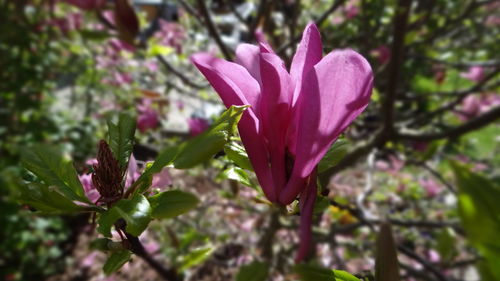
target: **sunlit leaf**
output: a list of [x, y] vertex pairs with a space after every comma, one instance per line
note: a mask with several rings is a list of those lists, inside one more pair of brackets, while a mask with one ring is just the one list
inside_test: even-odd
[[133, 149], [133, 145], [134, 137], [136, 126], [136, 121], [133, 117], [126, 113], [121, 113], [117, 124], [115, 124], [110, 120], [108, 120], [109, 145], [115, 157], [120, 163], [120, 167], [124, 170], [127, 168], [128, 162]]
[[123, 199], [119, 201], [110, 209], [100, 215], [97, 230], [106, 237], [111, 237], [111, 228], [118, 219], [123, 218], [126, 223], [126, 231], [134, 236], [138, 236], [145, 230], [151, 219], [151, 207], [149, 201], [142, 195], [137, 195], [131, 199]]
[[230, 142], [225, 145], [224, 150], [228, 158], [234, 162], [235, 164], [244, 169], [252, 171], [253, 169], [247, 154], [244, 148], [235, 142]]
[[348, 142], [344, 140], [340, 139], [339, 139], [331, 146], [325, 155], [321, 160], [318, 166], [318, 172], [321, 173], [332, 167], [333, 167], [339, 163], [344, 157], [347, 153], [348, 149]]
[[269, 265], [261, 262], [256, 261], [246, 265], [242, 266], [239, 271], [236, 277], [236, 281], [263, 281], [267, 280], [269, 272]]
[[78, 178], [76, 171], [71, 163], [65, 159], [62, 156], [57, 149], [44, 145], [37, 145], [30, 149], [25, 149], [22, 153], [22, 162], [25, 168], [34, 174], [49, 186], [55, 186], [69, 199], [90, 203], [86, 197], [85, 197], [83, 188]]
[[190, 193], [178, 190], [170, 190], [158, 194], [149, 198], [152, 210], [152, 217], [162, 219], [168, 218], [172, 218], [187, 212], [197, 206], [200, 200], [194, 195]]
[[183, 271], [189, 268], [197, 265], [201, 263], [207, 259], [213, 251], [215, 249], [214, 248], [210, 246], [208, 247], [207, 247], [196, 249], [190, 252], [190, 253], [183, 257], [182, 264], [178, 270]]
[[103, 267], [103, 270], [106, 275], [107, 276], [119, 270], [125, 263], [129, 261], [131, 256], [131, 252], [127, 250], [117, 252], [113, 252], [109, 257]]

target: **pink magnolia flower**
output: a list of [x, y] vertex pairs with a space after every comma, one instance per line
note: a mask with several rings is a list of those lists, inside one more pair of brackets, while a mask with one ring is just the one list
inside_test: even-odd
[[322, 47], [319, 30], [312, 22], [306, 28], [291, 65], [289, 72], [280, 57], [266, 44], [262, 42], [257, 46], [246, 44], [239, 45], [236, 50], [236, 63], [229, 62], [206, 53], [199, 53], [192, 56], [191, 60], [209, 81], [227, 107], [234, 105], [252, 105], [244, 113], [238, 125], [240, 135], [260, 184], [266, 196], [270, 201], [282, 204], [290, 204], [300, 193], [301, 223], [301, 243], [296, 261], [302, 260], [307, 254], [311, 237], [311, 222], [313, 208], [316, 196], [316, 167], [331, 145], [341, 133], [366, 107], [370, 99], [373, 80], [372, 70], [368, 62], [359, 54], [351, 50], [335, 50], [322, 58]]
[[483, 67], [479, 66], [471, 66], [467, 72], [463, 72], [459, 75], [462, 75], [460, 76], [467, 79], [473, 82], [480, 82], [484, 77], [484, 71]]
[[195, 136], [200, 134], [206, 130], [209, 126], [209, 122], [206, 119], [198, 117], [194, 117], [189, 119], [188, 120], [189, 132], [191, 136]]

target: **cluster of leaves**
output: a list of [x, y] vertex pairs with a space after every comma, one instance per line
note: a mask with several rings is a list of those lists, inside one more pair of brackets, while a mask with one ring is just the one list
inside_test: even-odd
[[[28, 205], [45, 214], [58, 214], [82, 212], [94, 212], [98, 213], [97, 222], [97, 231], [107, 238], [99, 240], [94, 243], [97, 248], [111, 251], [111, 255], [104, 266], [105, 273], [109, 274], [119, 269], [131, 256], [130, 250], [123, 247], [117, 247], [108, 239], [112, 237], [111, 230], [118, 220], [123, 219], [126, 225], [123, 230], [136, 237], [140, 236], [151, 220], [172, 218], [184, 213], [195, 207], [199, 200], [193, 194], [178, 190], [169, 190], [152, 195], [149, 190], [153, 175], [161, 171], [165, 166], [172, 165], [178, 169], [184, 169], [191, 168], [209, 159], [216, 153], [222, 150], [234, 132], [237, 124], [246, 107], [233, 106], [226, 111], [212, 125], [208, 130], [193, 139], [162, 151], [154, 162], [149, 164], [145, 171], [126, 192], [126, 196], [110, 206], [106, 208], [89, 201], [79, 180], [73, 165], [62, 156], [57, 149], [43, 145], [38, 145], [25, 151], [22, 160], [24, 165], [37, 179], [30, 181], [18, 179], [13, 180], [13, 189], [17, 195], [20, 202]], [[135, 128], [135, 119], [126, 114], [121, 114], [118, 123], [109, 122], [109, 144], [114, 156], [118, 161], [121, 167], [127, 167], [130, 156], [132, 152]]]

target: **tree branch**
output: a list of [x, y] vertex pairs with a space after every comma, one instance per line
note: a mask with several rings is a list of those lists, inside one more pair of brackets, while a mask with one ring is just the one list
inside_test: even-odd
[[447, 138], [456, 138], [472, 131], [477, 130], [485, 126], [486, 126], [500, 118], [500, 106], [499, 106], [463, 124], [451, 129], [445, 131], [434, 133], [399, 133], [396, 138], [403, 140], [420, 141], [427, 142]]
[[165, 68], [166, 69], [173, 74], [179, 78], [182, 82], [191, 87], [200, 90], [208, 87], [208, 84], [199, 84], [194, 82], [193, 83], [191, 78], [186, 77], [183, 73], [175, 69], [163, 56], [159, 55], [158, 54], [157, 58]]
[[204, 19], [207, 28], [210, 34], [213, 38], [214, 39], [226, 60], [232, 60], [232, 54], [222, 40], [220, 34], [211, 18], [210, 13], [206, 5], [204, 0], [197, 0], [198, 6], [200, 10], [201, 14]]
[[[315, 23], [318, 27], [327, 19], [329, 15], [338, 9], [346, 0], [336, 0], [329, 8], [314, 21]], [[288, 42], [281, 46], [277, 49], [277, 54], [282, 55], [283, 55], [286, 50], [296, 44], [301, 40], [301, 35], [297, 35], [299, 36], [294, 37]]]

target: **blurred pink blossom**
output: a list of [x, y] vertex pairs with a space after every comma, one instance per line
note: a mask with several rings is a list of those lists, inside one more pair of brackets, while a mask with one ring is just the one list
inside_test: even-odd
[[159, 125], [159, 116], [157, 112], [151, 107], [152, 103], [151, 99], [143, 99], [141, 104], [137, 105], [137, 110], [139, 114], [137, 121], [137, 127], [139, 131], [143, 133], [149, 129], [154, 129], [158, 127]]
[[152, 183], [151, 187], [156, 188], [158, 188], [162, 190], [169, 186], [171, 186], [173, 183], [171, 176], [169, 172], [168, 168], [163, 168], [161, 171], [153, 176]]
[[181, 100], [177, 100], [176, 102], [177, 108], [181, 111], [183, 111], [185, 107], [185, 103]]
[[429, 249], [427, 255], [428, 253], [429, 261], [433, 263], [437, 263], [441, 261], [441, 259], [440, 254], [435, 250], [433, 249]]
[[442, 186], [440, 185], [432, 179], [426, 178], [428, 179], [420, 179], [419, 181], [420, 185], [424, 188], [427, 197], [432, 198], [436, 196], [441, 192], [442, 188]]
[[158, 39], [160, 43], [165, 46], [170, 46], [176, 49], [176, 51], [179, 55], [182, 51], [182, 45], [186, 37], [185, 30], [180, 24], [172, 22], [168, 22], [164, 20], [160, 19], [159, 21], [160, 29], [155, 33], [154, 37]]
[[98, 251], [94, 251], [89, 254], [81, 261], [80, 266], [85, 268], [89, 268], [93, 266], [96, 261], [96, 258], [99, 252]]
[[484, 71], [483, 67], [479, 66], [473, 66], [469, 68], [467, 72], [463, 72], [460, 74], [461, 76], [462, 77], [469, 80], [473, 82], [480, 82], [484, 77]]
[[194, 117], [187, 120], [189, 128], [189, 131], [190, 135], [195, 136], [200, 134], [206, 130], [209, 127], [209, 123], [206, 119], [198, 117]]
[[370, 51], [370, 55], [378, 59], [378, 60], [381, 65], [385, 64], [389, 62], [391, 56], [391, 52], [388, 46], [386, 45], [382, 45]]
[[154, 61], [146, 61], [144, 64], [144, 65], [150, 72], [154, 72], [153, 73], [158, 71], [159, 69], [158, 64]]
[[343, 11], [346, 18], [347, 19], [351, 19], [358, 15], [360, 11], [358, 0], [349, 0], [345, 6], [344, 5]]
[[475, 95], [470, 95], [465, 98], [462, 103], [459, 111], [457, 114], [462, 121], [466, 121], [475, 117], [476, 117], [482, 113], [489, 111], [492, 108], [500, 105], [500, 95], [493, 93], [489, 94]]

